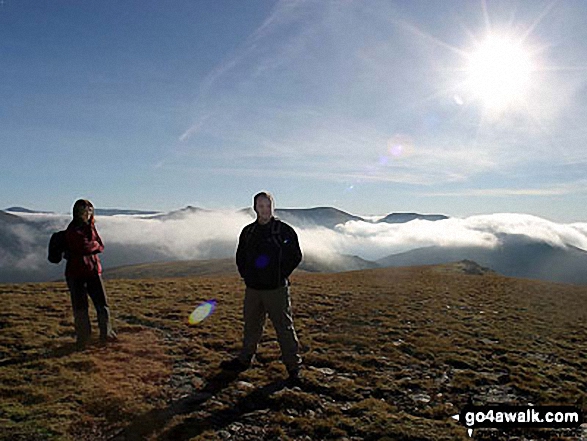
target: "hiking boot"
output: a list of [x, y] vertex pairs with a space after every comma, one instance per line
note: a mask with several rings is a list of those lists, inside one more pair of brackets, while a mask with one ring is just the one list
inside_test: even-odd
[[250, 367], [250, 363], [246, 363], [242, 362], [239, 358], [235, 358], [231, 360], [227, 360], [223, 361], [220, 365], [221, 369], [229, 371], [237, 372], [241, 372], [246, 370]]
[[287, 371], [289, 372], [288, 373], [288, 377], [286, 381], [287, 385], [289, 386], [293, 386], [300, 385], [301, 383], [301, 377], [300, 373], [301, 369], [298, 367]]
[[108, 343], [114, 342], [118, 340], [117, 334], [113, 331], [111, 331], [108, 335], [104, 336], [100, 336], [99, 340], [99, 344], [104, 345]]
[[88, 342], [88, 340], [77, 340], [75, 344], [75, 349], [78, 351], [83, 351], [87, 348]]

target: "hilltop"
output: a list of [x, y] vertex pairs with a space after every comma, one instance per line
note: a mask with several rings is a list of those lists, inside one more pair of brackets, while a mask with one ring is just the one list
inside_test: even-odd
[[[587, 410], [587, 360], [583, 351], [587, 344], [587, 287], [509, 278], [494, 273], [471, 262], [444, 265], [366, 270], [333, 274], [294, 273], [292, 291], [294, 314], [306, 366], [300, 387], [287, 388], [274, 331], [269, 324], [253, 368], [235, 377], [220, 374], [219, 363], [235, 354], [240, 345], [243, 288], [237, 275], [227, 276], [105, 281], [120, 341], [106, 348], [94, 345], [82, 353], [73, 351], [73, 328], [67, 289], [63, 283], [0, 285], [3, 307], [0, 311], [0, 415], [2, 440], [98, 440], [271, 439], [296, 440], [319, 439], [468, 440], [465, 428], [450, 418], [469, 402], [547, 405], [575, 405]], [[582, 430], [516, 429], [507, 433], [477, 430], [474, 439], [578, 439]], [[188, 327], [187, 317], [197, 304], [215, 298], [218, 303], [215, 312], [198, 326]]]

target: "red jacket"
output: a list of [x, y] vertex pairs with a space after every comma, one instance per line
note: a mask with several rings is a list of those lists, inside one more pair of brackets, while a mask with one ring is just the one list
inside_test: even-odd
[[66, 238], [68, 259], [66, 265], [65, 276], [74, 278], [89, 277], [102, 274], [102, 269], [100, 260], [97, 254], [104, 250], [104, 246], [98, 233], [95, 227], [88, 224], [82, 225], [72, 221], [69, 225], [66, 231]]

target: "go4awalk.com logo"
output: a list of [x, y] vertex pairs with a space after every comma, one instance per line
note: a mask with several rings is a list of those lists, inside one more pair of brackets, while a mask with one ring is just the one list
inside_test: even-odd
[[468, 405], [459, 414], [452, 417], [467, 428], [469, 436], [472, 436], [474, 429], [483, 428], [495, 428], [499, 429], [520, 428], [572, 428], [579, 427], [583, 421], [582, 411], [575, 407], [567, 406], [476, 406]]

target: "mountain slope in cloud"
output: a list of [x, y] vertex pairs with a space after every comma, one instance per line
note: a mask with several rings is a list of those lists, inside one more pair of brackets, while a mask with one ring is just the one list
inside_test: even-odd
[[379, 268], [381, 266], [374, 262], [366, 260], [358, 256], [354, 256], [338, 254], [333, 254], [325, 256], [313, 253], [305, 253], [299, 268], [309, 272], [319, 272], [330, 273], [369, 269]]
[[47, 281], [58, 276], [59, 272], [56, 268], [51, 268], [46, 259], [47, 248], [49, 237], [44, 237], [41, 224], [34, 222], [0, 210], [0, 282], [20, 282]]
[[14, 224], [24, 224], [28, 223], [26, 220], [19, 216], [9, 213], [0, 210], [0, 225], [5, 226], [3, 225]]
[[501, 274], [508, 276], [578, 284], [587, 284], [587, 252], [568, 244], [564, 247], [552, 245], [542, 241], [538, 241], [525, 235], [510, 235], [502, 234], [499, 238], [499, 245], [493, 248], [475, 247], [442, 247], [438, 246], [424, 247], [392, 255], [376, 261], [383, 267], [390, 267], [441, 264], [466, 259], [471, 260], [496, 271]]
[[25, 231], [29, 226], [30, 223], [18, 216], [1, 211], [0, 212], [0, 261], [4, 261], [8, 259], [8, 255], [17, 255], [20, 253], [24, 252], [24, 246], [18, 231]]

